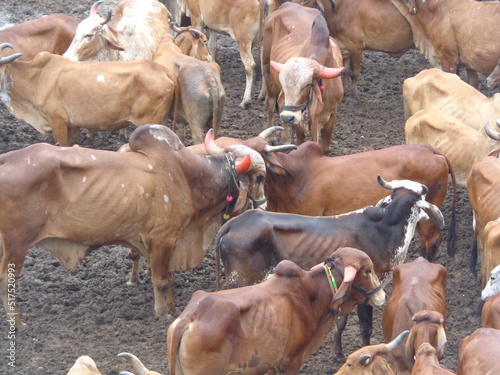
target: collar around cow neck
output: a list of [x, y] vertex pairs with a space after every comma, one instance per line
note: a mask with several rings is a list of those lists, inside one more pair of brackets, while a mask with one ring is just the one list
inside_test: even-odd
[[239, 192], [240, 183], [235, 167], [235, 162], [234, 158], [231, 153], [224, 153], [223, 161], [225, 170], [229, 173], [228, 184], [228, 191], [226, 197], [226, 207], [224, 211], [223, 218], [224, 222], [230, 219], [230, 214], [233, 210], [236, 204], [238, 198]]

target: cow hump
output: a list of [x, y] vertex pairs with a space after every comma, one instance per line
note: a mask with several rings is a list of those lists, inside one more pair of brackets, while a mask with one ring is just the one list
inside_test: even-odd
[[131, 135], [129, 141], [130, 151], [144, 151], [158, 149], [165, 149], [166, 147], [174, 150], [178, 150], [184, 147], [177, 135], [166, 126], [157, 124], [150, 125], [139, 126]]

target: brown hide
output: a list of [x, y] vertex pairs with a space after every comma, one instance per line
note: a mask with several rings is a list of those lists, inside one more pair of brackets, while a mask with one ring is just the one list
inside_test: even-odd
[[81, 19], [64, 14], [53, 14], [36, 19], [11, 26], [0, 30], [0, 43], [8, 43], [12, 44], [14, 48], [0, 52], [0, 56], [10, 55], [12, 53], [22, 53], [20, 60], [28, 61], [33, 59], [36, 54], [43, 51], [61, 55], [67, 50], [73, 39], [77, 27]]
[[212, 57], [208, 51], [206, 44], [207, 39], [204, 33], [195, 28], [191, 26], [186, 27], [180, 27], [182, 28], [172, 27], [172, 28], [177, 34], [174, 40], [175, 43], [179, 48], [183, 54], [190, 56], [202, 61], [212, 62], [213, 61]]
[[[350, 91], [350, 99], [359, 99], [357, 87], [360, 73], [360, 68], [364, 50], [369, 50], [385, 52], [397, 58], [408, 50], [414, 48], [412, 31], [410, 25], [406, 19], [390, 1], [368, 0], [335, 0], [333, 8], [330, 0], [309, 1], [305, 0], [293, 0], [294, 2], [307, 6], [320, 6], [325, 14], [331, 36], [337, 40], [344, 54], [343, 66], [349, 69], [344, 75], [344, 79], [348, 81], [351, 74], [352, 80]], [[347, 93], [348, 87], [347, 83], [344, 87]]]
[[252, 87], [254, 80], [254, 72], [256, 65], [252, 52], [252, 47], [257, 46], [260, 48], [262, 26], [270, 13], [275, 10], [274, 0], [234, 0], [229, 2], [225, 0], [213, 0], [209, 1], [193, 0], [178, 0], [179, 4], [187, 9], [191, 18], [191, 24], [202, 32], [204, 25], [209, 29], [209, 42], [208, 40], [209, 51], [213, 59], [216, 59], [216, 39], [217, 33], [228, 35], [236, 41], [238, 48], [245, 70], [246, 82], [244, 95], [239, 107], [246, 108], [251, 104], [251, 97]]
[[[172, 35], [167, 34], [159, 44], [157, 51], [154, 57], [154, 61], [164, 66], [177, 77], [179, 97], [179, 105], [176, 119], [186, 123], [189, 125], [193, 142], [197, 144], [202, 143], [204, 134], [212, 127], [216, 136], [218, 131], [223, 112], [225, 100], [225, 91], [221, 81], [219, 64], [199, 60], [184, 54], [176, 44]], [[185, 140], [185, 126], [180, 133], [181, 142]], [[186, 36], [191, 33], [185, 32]]]
[[[382, 316], [382, 328], [385, 342], [391, 341], [403, 331], [412, 329], [415, 323], [412, 319], [416, 313], [422, 310], [432, 310], [441, 314], [444, 319], [442, 326], [446, 327], [446, 290], [447, 270], [441, 265], [431, 263], [424, 258], [420, 257], [410, 263], [402, 264], [394, 269], [392, 282], [393, 292], [384, 309]], [[413, 363], [413, 357], [421, 343], [420, 339], [415, 341], [415, 346], [412, 346], [412, 356], [406, 357], [404, 348], [397, 348], [390, 354], [393, 370], [399, 374], [410, 374]], [[433, 330], [426, 333], [431, 336], [426, 340], [437, 347], [437, 328], [433, 325], [424, 328]], [[416, 336], [415, 332], [411, 336]]]
[[436, 350], [430, 343], [424, 343], [420, 345], [416, 354], [416, 360], [412, 370], [411, 375], [454, 375], [454, 372], [441, 366], [439, 362]]
[[470, 335], [463, 339], [459, 349], [458, 358], [458, 364], [457, 375], [488, 374], [496, 374], [500, 373], [500, 363], [498, 360], [498, 354], [500, 351], [500, 330], [489, 328], [479, 328]]
[[482, 327], [489, 328], [500, 329], [500, 293], [497, 293], [492, 296], [488, 298], [484, 301], [484, 305], [482, 306], [482, 310], [481, 317]]
[[[75, 269], [77, 262], [88, 254], [90, 249], [107, 244], [121, 244], [138, 250], [150, 260], [155, 299], [155, 311], [160, 318], [175, 311], [172, 287], [174, 271], [191, 269], [200, 262], [222, 222], [222, 216], [227, 208], [228, 181], [232, 178], [239, 180], [240, 188], [235, 200], [234, 210], [242, 210], [251, 195], [255, 200], [264, 200], [265, 165], [259, 154], [243, 145], [217, 150], [221, 155], [205, 156], [196, 154], [185, 148], [173, 132], [162, 125], [146, 125], [136, 129], [131, 135], [127, 151], [115, 152], [74, 147], [67, 148], [38, 144], [0, 155], [0, 204], [3, 208], [0, 215], [0, 231], [3, 241], [3, 258], [0, 267], [0, 283], [5, 307], [7, 310], [7, 268], [14, 268], [16, 278], [20, 275], [25, 257], [30, 247], [36, 245], [49, 251], [57, 257], [66, 268]], [[238, 170], [243, 157], [250, 157], [249, 169]], [[18, 327], [24, 326], [16, 309], [16, 323]], [[236, 161], [235, 171], [228, 162], [230, 156]]]
[[[339, 69], [342, 65], [342, 61], [336, 61], [335, 57], [341, 55], [339, 47], [330, 41], [329, 32], [325, 20], [318, 10], [287, 2], [270, 15], [264, 26], [262, 58], [262, 66], [266, 90], [266, 103], [268, 127], [273, 125], [274, 111], [278, 108], [281, 119], [286, 129], [284, 143], [290, 143], [290, 126], [294, 125], [298, 145], [305, 141], [305, 133], [307, 129], [313, 141], [320, 143], [323, 153], [328, 154], [330, 150], [330, 143], [336, 118], [338, 106], [343, 97], [343, 89], [341, 78], [337, 76], [328, 78], [322, 73], [325, 67]], [[274, 62], [283, 64], [281, 70], [277, 71]], [[336, 74], [340, 74], [340, 69]]]
[[[227, 374], [237, 372], [241, 374], [262, 374], [270, 370], [280, 373], [297, 374], [302, 363], [321, 346], [336, 318], [331, 311], [339, 307], [341, 314], [348, 314], [357, 303], [364, 301], [364, 294], [350, 287], [348, 282], [342, 282], [337, 271], [332, 270], [339, 288], [333, 299], [331, 287], [322, 265], [310, 271], [304, 271], [291, 261], [282, 261], [276, 268], [276, 274], [263, 283], [246, 287], [209, 293], [202, 291], [195, 292], [183, 312], [169, 327], [167, 333], [167, 350], [171, 374], [182, 373], [186, 375], [203, 373], [209, 367], [211, 374]], [[369, 291], [381, 284], [373, 271], [373, 264], [366, 254], [356, 249], [343, 248], [330, 255], [341, 271], [347, 274], [347, 267], [354, 267], [357, 271], [353, 283]], [[376, 304], [383, 303], [385, 293], [380, 290], [370, 298], [370, 303]]]
[[487, 84], [488, 88], [493, 89], [494, 89], [500, 86], [500, 59], [499, 62], [495, 68], [492, 72], [487, 78]]
[[474, 220], [475, 241], [477, 244], [477, 252], [481, 258], [481, 271], [482, 287], [484, 288], [492, 270], [500, 262], [499, 248], [499, 233], [498, 224], [491, 223], [490, 245], [487, 250], [485, 246], [486, 240], [485, 226], [490, 222], [493, 222], [500, 217], [500, 199], [498, 194], [500, 186], [500, 159], [496, 156], [488, 156], [478, 163], [474, 164], [467, 179], [467, 184], [469, 196], [469, 200], [473, 210]]
[[[500, 58], [500, 30], [497, 25], [500, 17], [500, 3], [493, 1], [484, 2], [467, 0], [439, 0], [429, 1], [413, 0], [409, 10], [404, 0], [391, 0], [411, 25], [415, 45], [427, 58], [433, 66], [451, 73], [456, 73], [459, 65], [487, 76], [493, 71]], [[478, 88], [477, 74], [469, 75], [469, 82], [473, 87]]]
[[91, 130], [104, 130], [111, 131], [123, 128], [132, 124], [138, 126], [146, 124], [166, 124], [174, 96], [176, 80], [166, 68], [151, 61], [142, 60], [138, 61], [87, 62], [71, 61], [61, 56], [42, 51], [31, 62], [15, 61], [0, 67], [0, 77], [5, 94], [1, 97], [8, 110], [16, 117], [27, 122], [44, 135], [51, 132], [56, 142], [66, 147], [78, 133], [78, 128], [82, 127]]

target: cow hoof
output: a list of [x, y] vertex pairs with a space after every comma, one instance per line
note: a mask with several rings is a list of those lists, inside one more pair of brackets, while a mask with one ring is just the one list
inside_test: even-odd
[[246, 110], [247, 109], [250, 107], [250, 103], [248, 102], [244, 102], [240, 103], [239, 107]]
[[131, 279], [127, 281], [126, 285], [129, 285], [134, 286], [138, 285], [138, 280], [134, 278], [135, 279]]
[[341, 364], [345, 363], [346, 359], [345, 355], [342, 353], [338, 353], [334, 354], [334, 362], [337, 363], [341, 363]]

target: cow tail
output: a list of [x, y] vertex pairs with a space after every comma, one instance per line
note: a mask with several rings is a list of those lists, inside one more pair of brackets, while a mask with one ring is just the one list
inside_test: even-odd
[[176, 123], [180, 97], [179, 86], [177, 78], [172, 72], [168, 71], [167, 76], [173, 81], [174, 85], [174, 106], [172, 118], [173, 123], [172, 124], [172, 131], [176, 132]]
[[474, 238], [470, 256], [469, 267], [471, 273], [475, 275], [477, 278], [477, 274], [476, 270], [478, 254], [477, 241], [477, 237], [475, 233], [474, 234]]
[[231, 228], [231, 226], [227, 223], [223, 225], [217, 234], [215, 240], [215, 259], [216, 281], [216, 289], [217, 291], [221, 290], [221, 260], [220, 253], [221, 243], [223, 240], [224, 236], [228, 233]]
[[222, 92], [223, 88], [220, 87], [219, 82], [212, 77], [210, 80], [210, 86], [209, 91], [211, 95], [212, 99], [212, 127], [214, 130], [216, 136], [222, 119], [222, 114], [224, 106], [225, 100], [225, 92]]
[[447, 244], [447, 252], [449, 256], [454, 256], [456, 249], [456, 214], [457, 192], [457, 186], [455, 174], [452, 166], [450, 162], [447, 157], [443, 154], [448, 164], [449, 174], [451, 178], [453, 191], [452, 202], [452, 208], [450, 220], [450, 224], [448, 229]]

